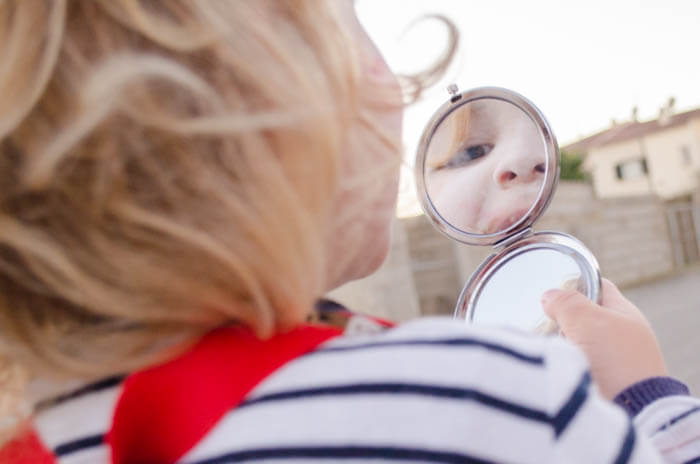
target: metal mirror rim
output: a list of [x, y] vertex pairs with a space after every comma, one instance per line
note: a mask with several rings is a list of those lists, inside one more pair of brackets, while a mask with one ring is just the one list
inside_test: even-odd
[[548, 231], [546, 232], [539, 232], [516, 242], [493, 254], [486, 259], [472, 275], [460, 294], [456, 305], [454, 317], [472, 323], [474, 318], [476, 304], [487, 282], [509, 261], [519, 255], [531, 251], [541, 249], [557, 251], [572, 257], [579, 266], [586, 287], [585, 296], [595, 302], [599, 302], [601, 294], [601, 276], [598, 262], [594, 255], [577, 239], [569, 235], [558, 232]]
[[[560, 169], [559, 160], [559, 151], [556, 139], [545, 117], [534, 104], [520, 94], [508, 89], [497, 87], [481, 87], [462, 92], [451, 97], [449, 101], [440, 106], [427, 125], [419, 141], [414, 168], [418, 198], [425, 213], [441, 233], [459, 242], [472, 245], [493, 245], [531, 226], [543, 213], [550, 203], [558, 182]], [[442, 121], [456, 109], [470, 102], [487, 98], [500, 100], [514, 105], [527, 114], [537, 126], [542, 136], [545, 147], [545, 179], [534, 205], [523, 218], [505, 230], [490, 234], [474, 234], [454, 227], [439, 214], [428, 195], [425, 180], [424, 170], [429, 142]]]

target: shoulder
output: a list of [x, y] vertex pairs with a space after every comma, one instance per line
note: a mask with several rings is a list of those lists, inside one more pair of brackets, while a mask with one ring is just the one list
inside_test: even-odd
[[450, 318], [424, 318], [399, 325], [392, 329], [373, 335], [338, 338], [327, 343], [309, 357], [309, 361], [314, 358], [321, 362], [351, 362], [357, 374], [344, 374], [362, 376], [385, 373], [403, 378], [450, 385], [460, 385], [506, 398], [530, 403], [552, 414], [561, 407], [577, 389], [585, 389], [590, 382], [586, 358], [580, 350], [560, 337], [545, 337], [507, 328], [473, 326]]
[[590, 383], [587, 363], [582, 352], [563, 339], [552, 337], [547, 338], [509, 329], [470, 326], [448, 318], [427, 318], [406, 323], [379, 333], [339, 337], [323, 344], [316, 350], [289, 363], [266, 379], [253, 393], [257, 395], [283, 388], [301, 388], [311, 383], [330, 384], [350, 383], [361, 384], [404, 383], [405, 390], [410, 385], [463, 388], [528, 403], [550, 413], [561, 406], [578, 387]]
[[[440, 453], [451, 452], [453, 460], [470, 459], [476, 456], [488, 457], [498, 462], [520, 462], [524, 453], [528, 455], [528, 462], [546, 462], [555, 431], [554, 419], [568, 401], [587, 368], [583, 357], [565, 342], [502, 329], [475, 328], [447, 318], [429, 318], [406, 323], [380, 333], [339, 337], [323, 344], [316, 350], [285, 365], [256, 387], [241, 406], [226, 416], [189, 456], [193, 461], [222, 455], [239, 457], [259, 453], [322, 453], [331, 460], [347, 453], [367, 453], [357, 457], [376, 458], [385, 453], [401, 453], [435, 461]], [[495, 446], [504, 437], [509, 437], [509, 447]], [[553, 381], [558, 375], [555, 371], [569, 379]], [[349, 449], [346, 443], [356, 443], [355, 449]]]

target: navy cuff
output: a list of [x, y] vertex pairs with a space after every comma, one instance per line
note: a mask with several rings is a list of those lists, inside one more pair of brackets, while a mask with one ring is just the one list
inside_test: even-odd
[[632, 417], [636, 416], [644, 407], [650, 404], [654, 401], [663, 397], [675, 395], [690, 395], [688, 387], [683, 383], [670, 377], [652, 377], [633, 384], [624, 390], [615, 397], [613, 401], [620, 406]]

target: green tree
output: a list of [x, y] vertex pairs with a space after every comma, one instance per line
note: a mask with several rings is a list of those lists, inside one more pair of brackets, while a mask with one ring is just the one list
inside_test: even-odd
[[582, 168], [583, 160], [582, 156], [574, 153], [570, 153], [562, 151], [561, 154], [561, 163], [560, 180], [578, 181], [585, 181], [585, 176]]

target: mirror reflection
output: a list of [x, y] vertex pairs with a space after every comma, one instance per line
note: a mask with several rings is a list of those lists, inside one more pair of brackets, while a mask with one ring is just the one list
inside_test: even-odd
[[493, 98], [482, 98], [462, 105], [451, 113], [440, 123], [429, 142], [424, 167], [425, 184], [428, 195], [438, 213], [451, 225], [466, 232], [477, 234], [495, 234], [506, 230], [521, 220], [535, 203], [545, 178], [546, 162], [545, 146], [537, 126], [525, 112], [511, 103]]
[[580, 267], [573, 258], [561, 252], [550, 249], [536, 249], [519, 254], [501, 266], [485, 284], [474, 309], [473, 323], [492, 325], [506, 325], [543, 334], [558, 334], [558, 328], [544, 313], [541, 303], [541, 297], [547, 290], [556, 288], [575, 289], [583, 292], [583, 281]]

